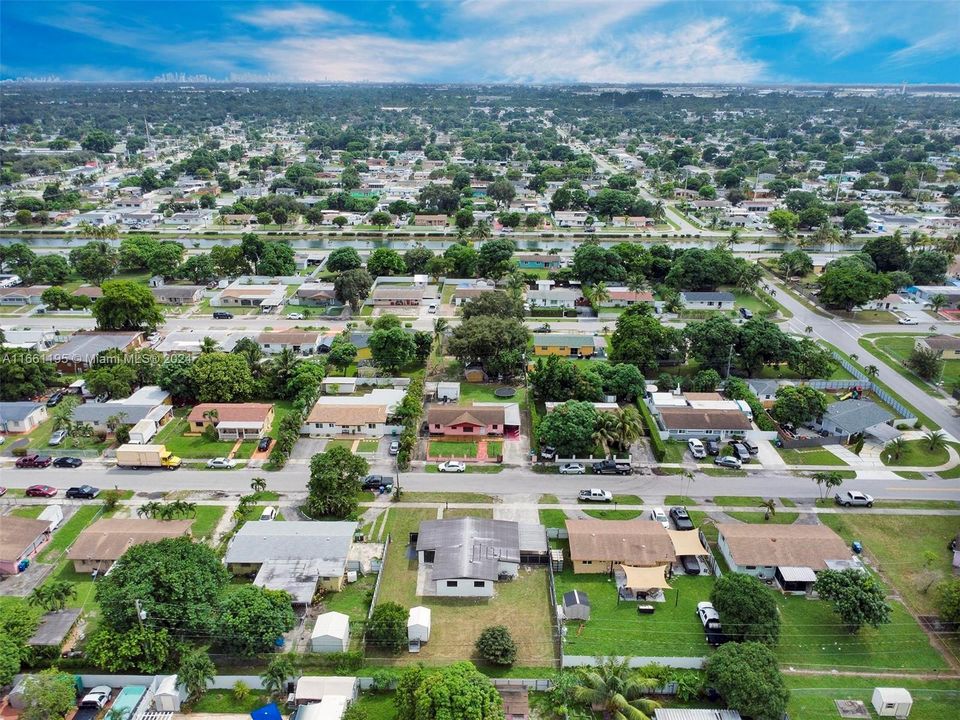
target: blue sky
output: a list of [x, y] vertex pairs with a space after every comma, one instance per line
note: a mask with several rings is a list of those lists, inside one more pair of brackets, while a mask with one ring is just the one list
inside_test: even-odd
[[239, 80], [475, 82], [649, 82], [816, 82], [839, 83], [960, 82], [960, 0], [882, 0], [787, 2], [783, 0], [702, 1], [664, 0], [356, 0], [336, 2], [153, 1], [3, 0], [0, 10], [0, 78], [54, 75], [66, 80], [149, 80], [163, 73], [179, 72]]

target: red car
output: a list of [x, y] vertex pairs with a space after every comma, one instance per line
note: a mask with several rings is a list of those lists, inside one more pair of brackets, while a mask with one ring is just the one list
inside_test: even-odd
[[21, 468], [44, 468], [50, 466], [52, 462], [52, 458], [49, 456], [44, 456], [36, 454], [31, 455], [27, 455], [18, 459], [16, 462], [16, 467]]
[[58, 491], [56, 488], [46, 485], [35, 485], [27, 488], [25, 492], [27, 497], [53, 497], [57, 495]]

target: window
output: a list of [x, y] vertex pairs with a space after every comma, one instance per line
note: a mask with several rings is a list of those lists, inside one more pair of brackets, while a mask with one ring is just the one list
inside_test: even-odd
[[483, 581], [474, 581], [473, 585], [475, 589], [476, 588], [484, 588], [485, 586], [485, 582]]
[[458, 582], [454, 580], [450, 580], [446, 581], [446, 587], [450, 588], [454, 588], [458, 587]]
[[369, 428], [367, 429], [375, 429], [376, 426], [375, 423], [368, 423], [367, 427]]
[[756, 570], [756, 566], [745, 566], [745, 569], [748, 570]]
[[474, 426], [465, 425], [461, 427], [461, 431], [465, 433], [470, 433], [474, 431]]

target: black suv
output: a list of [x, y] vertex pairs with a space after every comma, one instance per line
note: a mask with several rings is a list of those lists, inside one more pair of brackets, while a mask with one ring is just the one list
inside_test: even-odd
[[592, 465], [592, 471], [596, 474], [610, 474], [627, 475], [632, 473], [632, 469], [630, 465], [626, 463], [618, 463], [612, 460], [608, 459]]
[[71, 457], [59, 457], [52, 462], [54, 467], [63, 468], [69, 468], [73, 469], [79, 467], [83, 464], [81, 458]]
[[679, 506], [670, 508], [669, 515], [673, 520], [677, 530], [691, 530], [695, 527], [686, 510], [685, 507]]
[[51, 408], [56, 406], [63, 400], [64, 394], [58, 391], [54, 393], [50, 396], [46, 402], [46, 406]]
[[267, 451], [270, 447], [273, 439], [268, 436], [264, 436], [259, 440], [258, 445], [258, 451], [263, 452]]
[[72, 487], [66, 490], [66, 498], [85, 499], [92, 499], [96, 498], [100, 491], [100, 489], [87, 485], [76, 487]]
[[220, 311], [216, 311], [212, 314], [214, 319], [231, 319], [234, 317], [232, 313]]
[[390, 476], [380, 475], [367, 475], [362, 482], [362, 490], [377, 491], [382, 487], [389, 491], [391, 491], [393, 487], [393, 480]]

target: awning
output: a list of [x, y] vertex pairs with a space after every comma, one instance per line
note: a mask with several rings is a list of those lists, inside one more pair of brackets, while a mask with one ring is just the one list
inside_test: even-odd
[[869, 435], [885, 442], [889, 441], [901, 436], [901, 431], [885, 423], [880, 423], [866, 429], [864, 432]]
[[777, 569], [784, 582], [809, 583], [815, 582], [817, 578], [815, 573], [810, 567], [784, 567], [781, 566]]
[[700, 532], [697, 529], [681, 531], [677, 530], [667, 530], [673, 544], [675, 552], [677, 556], [704, 556], [709, 555], [709, 551], [704, 547], [700, 538]]
[[648, 567], [637, 567], [618, 565], [617, 576], [618, 587], [625, 587], [632, 590], [671, 589], [665, 578], [665, 574], [668, 567], [667, 565]]

